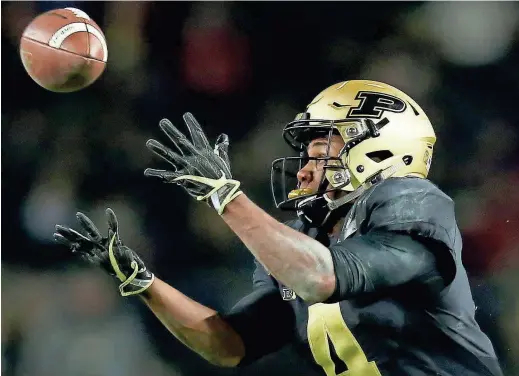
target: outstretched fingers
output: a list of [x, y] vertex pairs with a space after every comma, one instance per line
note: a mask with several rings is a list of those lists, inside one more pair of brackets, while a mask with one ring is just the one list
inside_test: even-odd
[[195, 118], [191, 113], [188, 112], [183, 115], [183, 119], [189, 131], [195, 147], [199, 149], [206, 150], [211, 148], [210, 144], [201, 126]]
[[90, 238], [92, 240], [96, 242], [101, 241], [102, 237], [102, 236], [97, 228], [93, 222], [84, 214], [80, 212], [76, 212], [76, 217], [81, 226], [85, 231]]
[[184, 167], [185, 164], [184, 159], [182, 156], [168, 148], [158, 141], [153, 139], [149, 139], [146, 143], [147, 148], [152, 152], [166, 161], [175, 167], [175, 170], [178, 170]]
[[162, 119], [159, 123], [160, 128], [166, 135], [180, 152], [183, 156], [187, 152], [193, 154], [198, 154], [199, 152], [193, 143], [176, 127], [167, 119]]
[[171, 182], [176, 178], [182, 175], [180, 173], [172, 171], [148, 168], [144, 171], [144, 175], [148, 177], [157, 177], [161, 179], [162, 181], [170, 183]]

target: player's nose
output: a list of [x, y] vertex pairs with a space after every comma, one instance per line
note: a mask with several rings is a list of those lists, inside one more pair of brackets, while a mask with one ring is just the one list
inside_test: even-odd
[[301, 185], [303, 183], [307, 183], [311, 182], [312, 178], [312, 172], [305, 168], [301, 168], [297, 173], [297, 177], [298, 181]]

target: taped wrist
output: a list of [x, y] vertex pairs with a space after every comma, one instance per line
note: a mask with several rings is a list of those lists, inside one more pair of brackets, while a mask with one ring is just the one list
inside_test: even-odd
[[205, 185], [207, 187], [211, 189], [204, 195], [195, 196], [198, 201], [208, 201], [217, 211], [219, 215], [222, 215], [226, 205], [229, 203], [242, 193], [239, 189], [241, 183], [236, 180], [226, 178], [225, 174], [222, 170], [222, 176], [218, 179], [214, 179], [198, 176], [188, 175], [184, 175], [174, 179], [175, 182], [179, 182], [183, 180], [194, 182]]
[[139, 294], [146, 290], [154, 281], [154, 274], [148, 271], [141, 261], [141, 267], [135, 258], [133, 252], [131, 252], [132, 259], [129, 266], [132, 271], [130, 275], [126, 275], [122, 272], [122, 268], [115, 254], [114, 245], [117, 235], [118, 234], [114, 234], [110, 241], [108, 249], [109, 258], [111, 266], [117, 278], [122, 282], [119, 286], [119, 291], [122, 296], [127, 296]]

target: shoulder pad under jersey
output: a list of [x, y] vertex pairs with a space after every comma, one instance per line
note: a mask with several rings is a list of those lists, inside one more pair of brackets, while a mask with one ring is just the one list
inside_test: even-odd
[[454, 203], [452, 199], [427, 179], [409, 178], [390, 178], [372, 187], [358, 198], [347, 217], [341, 238], [343, 239], [354, 234], [361, 235], [373, 230], [390, 231], [398, 231], [436, 240], [444, 244], [454, 252], [461, 248], [461, 239], [455, 218]]

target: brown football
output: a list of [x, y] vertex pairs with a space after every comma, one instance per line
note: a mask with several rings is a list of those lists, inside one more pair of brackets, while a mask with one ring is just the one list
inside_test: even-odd
[[24, 67], [31, 78], [42, 87], [54, 92], [72, 92], [80, 90], [88, 86], [98, 79], [105, 69], [108, 55], [107, 44], [103, 33], [97, 24], [84, 12], [75, 8], [63, 8], [49, 11], [38, 16], [24, 30], [20, 43], [20, 54]]

